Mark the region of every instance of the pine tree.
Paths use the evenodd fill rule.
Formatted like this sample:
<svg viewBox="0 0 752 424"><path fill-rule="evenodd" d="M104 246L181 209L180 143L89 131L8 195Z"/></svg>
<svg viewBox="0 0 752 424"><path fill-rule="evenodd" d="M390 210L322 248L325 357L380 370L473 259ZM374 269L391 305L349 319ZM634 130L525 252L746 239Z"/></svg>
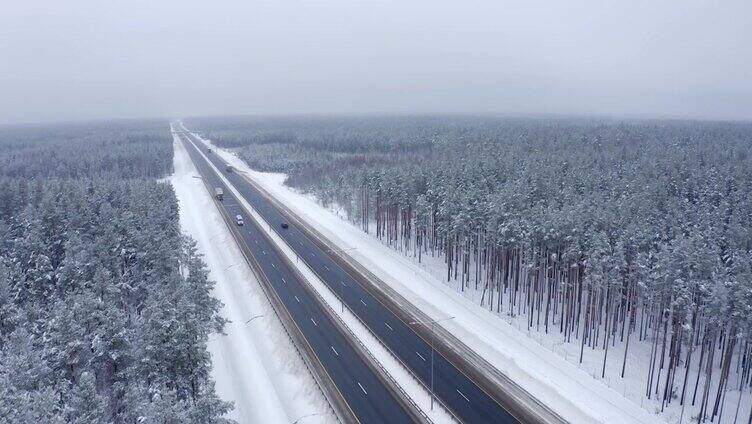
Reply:
<svg viewBox="0 0 752 424"><path fill-rule="evenodd" d="M75 384L70 391L66 411L66 421L72 424L93 424L105 422L105 410L103 402L96 389L95 378L86 371L80 375Z"/></svg>

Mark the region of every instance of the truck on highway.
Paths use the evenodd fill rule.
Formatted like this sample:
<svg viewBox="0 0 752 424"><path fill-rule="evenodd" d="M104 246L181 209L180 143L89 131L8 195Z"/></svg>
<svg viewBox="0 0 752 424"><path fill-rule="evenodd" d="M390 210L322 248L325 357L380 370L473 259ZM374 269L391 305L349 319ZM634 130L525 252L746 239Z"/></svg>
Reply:
<svg viewBox="0 0 752 424"><path fill-rule="evenodd" d="M223 192L222 188L218 187L215 187L215 196L217 200L222 201L223 199Z"/></svg>

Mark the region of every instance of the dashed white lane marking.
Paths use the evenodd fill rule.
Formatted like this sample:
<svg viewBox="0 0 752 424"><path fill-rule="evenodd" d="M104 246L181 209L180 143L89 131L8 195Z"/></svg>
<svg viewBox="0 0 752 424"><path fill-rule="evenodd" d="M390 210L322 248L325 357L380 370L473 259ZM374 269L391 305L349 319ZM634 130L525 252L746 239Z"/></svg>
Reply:
<svg viewBox="0 0 752 424"><path fill-rule="evenodd" d="M294 296L297 302L300 303L300 299L296 296Z"/></svg>
<svg viewBox="0 0 752 424"><path fill-rule="evenodd" d="M426 358L422 356L419 352L416 352L416 353L425 363L426 359Z"/></svg>
<svg viewBox="0 0 752 424"><path fill-rule="evenodd" d="M257 244L258 244L258 242L255 238L254 240L254 243ZM250 232L249 230L249 234L252 234L251 230Z"/></svg>
<svg viewBox="0 0 752 424"><path fill-rule="evenodd" d="M262 254L265 255L266 255L266 251L264 250L262 250Z"/></svg>
<svg viewBox="0 0 752 424"><path fill-rule="evenodd" d="M360 382L357 382L358 385L365 395L367 395L367 393L363 386L362 386Z"/></svg>
<svg viewBox="0 0 752 424"><path fill-rule="evenodd" d="M275 264L273 263L270 265L274 268L276 268Z"/></svg>
<svg viewBox="0 0 752 424"><path fill-rule="evenodd" d="M392 327L387 323L385 321L384 325L385 324L387 328L391 331L394 331Z"/></svg>
<svg viewBox="0 0 752 424"><path fill-rule="evenodd" d="M317 324L315 320L311 317L310 319L315 326L317 326Z"/></svg>
<svg viewBox="0 0 752 424"><path fill-rule="evenodd" d="M303 245L302 241L299 241L300 246L304 246Z"/></svg>
<svg viewBox="0 0 752 424"><path fill-rule="evenodd" d="M327 271L330 271L329 267L325 265L324 266Z"/></svg>
<svg viewBox="0 0 752 424"><path fill-rule="evenodd" d="M360 302L365 306L367 306L365 302L361 299L360 298Z"/></svg>
<svg viewBox="0 0 752 424"><path fill-rule="evenodd" d="M335 346L331 346L331 350L333 351L336 356L340 356L339 355L337 351L334 347Z"/></svg>
<svg viewBox="0 0 752 424"><path fill-rule="evenodd" d="M282 282L286 284L287 283L285 279L283 278L281 278Z"/></svg>
<svg viewBox="0 0 752 424"><path fill-rule="evenodd" d="M469 398L468 398L458 389L455 390L468 402L470 402Z"/></svg>
<svg viewBox="0 0 752 424"><path fill-rule="evenodd" d="M315 257L316 256L315 252L311 252L311 256Z"/></svg>

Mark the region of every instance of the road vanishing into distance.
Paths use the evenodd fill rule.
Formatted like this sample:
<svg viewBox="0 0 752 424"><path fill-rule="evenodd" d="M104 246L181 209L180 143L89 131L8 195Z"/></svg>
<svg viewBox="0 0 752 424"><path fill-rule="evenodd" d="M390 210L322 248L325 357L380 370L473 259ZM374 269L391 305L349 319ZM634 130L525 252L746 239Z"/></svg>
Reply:
<svg viewBox="0 0 752 424"><path fill-rule="evenodd" d="M276 248L264 237L254 220L250 218L233 194L201 155L193 144L186 139L186 133L177 132L205 183L212 187L223 188L223 200L218 202L223 213L233 219L237 215L244 216L244 225L237 228L244 242L239 247L250 251L293 319L304 334L308 342L354 414L362 423L411 423L411 418L401 405L351 346L347 339L331 321L318 302L302 285L297 276L282 259ZM241 188L235 174L227 174L237 189Z"/></svg>
<svg viewBox="0 0 752 424"><path fill-rule="evenodd" d="M242 233L246 246L259 264L299 326L356 416L363 422L395 423L410 422L410 417L353 349L345 338L328 319L316 299L309 296L296 276L286 267L273 246L263 237L243 208L208 163L207 158L218 169L244 198L331 290L343 299L345 304L396 357L427 387L431 387L431 344L417 334L412 328L376 299L333 259L332 252L319 247L293 222L289 222L279 210L243 176L236 172L225 172L228 163L215 154L207 152L207 146L190 132L180 130L179 125L177 132L202 176L210 186L223 188L225 196L222 206L230 216L241 215L246 219ZM519 421L467 376L438 352L434 352L433 388L436 396L456 418L465 423L518 423ZM288 224L288 228L280 227L283 222Z"/></svg>

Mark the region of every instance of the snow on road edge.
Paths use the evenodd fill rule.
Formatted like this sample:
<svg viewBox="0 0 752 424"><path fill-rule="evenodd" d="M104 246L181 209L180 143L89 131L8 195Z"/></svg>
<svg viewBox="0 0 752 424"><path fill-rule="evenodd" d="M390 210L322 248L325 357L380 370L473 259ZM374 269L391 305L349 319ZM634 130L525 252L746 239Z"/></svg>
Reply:
<svg viewBox="0 0 752 424"><path fill-rule="evenodd" d="M221 315L230 320L225 329L226 335L212 334L208 346L213 362L212 374L220 398L235 402L235 409L229 416L241 423L290 423L305 416L305 423L335 422L336 418L332 415L324 397L287 336L253 273L245 261L200 179L194 177L198 175L182 143L174 138L174 173L170 181L175 190L180 210L180 222L182 230L196 240L198 249L209 268L209 277L216 282L214 294L224 305Z"/></svg>

